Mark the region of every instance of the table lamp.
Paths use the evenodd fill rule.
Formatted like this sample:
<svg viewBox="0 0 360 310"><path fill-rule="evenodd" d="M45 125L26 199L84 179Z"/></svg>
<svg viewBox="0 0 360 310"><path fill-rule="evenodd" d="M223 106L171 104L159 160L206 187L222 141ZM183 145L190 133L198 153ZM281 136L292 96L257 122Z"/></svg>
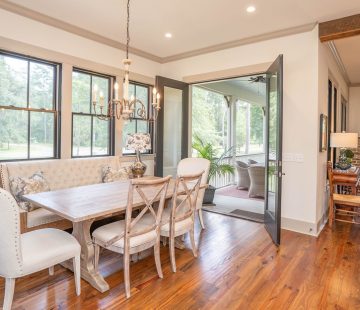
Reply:
<svg viewBox="0 0 360 310"><path fill-rule="evenodd" d="M134 162L130 167L132 171L133 176L137 178L139 178L143 176L146 170L147 166L141 161L140 152L143 152L151 149L151 139L149 134L147 133L135 133L133 134L129 134L127 135L126 144L126 148L129 150L135 150L136 152L136 158Z"/></svg>
<svg viewBox="0 0 360 310"><path fill-rule="evenodd" d="M351 163L349 163L346 156L346 152L345 152L347 148L357 148L358 146L358 133L350 133L342 132L340 133L331 133L330 138L330 146L334 148L340 148L339 162L334 165L338 168L342 170L346 170L350 168L351 167Z"/></svg>

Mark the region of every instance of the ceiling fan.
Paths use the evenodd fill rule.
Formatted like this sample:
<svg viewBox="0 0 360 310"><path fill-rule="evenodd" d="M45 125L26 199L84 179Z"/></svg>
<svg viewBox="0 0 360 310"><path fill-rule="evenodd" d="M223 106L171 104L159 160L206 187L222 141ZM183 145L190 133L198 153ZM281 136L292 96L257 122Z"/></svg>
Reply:
<svg viewBox="0 0 360 310"><path fill-rule="evenodd" d="M261 76L250 77L248 81L252 83L266 83L266 80L264 76L260 75Z"/></svg>

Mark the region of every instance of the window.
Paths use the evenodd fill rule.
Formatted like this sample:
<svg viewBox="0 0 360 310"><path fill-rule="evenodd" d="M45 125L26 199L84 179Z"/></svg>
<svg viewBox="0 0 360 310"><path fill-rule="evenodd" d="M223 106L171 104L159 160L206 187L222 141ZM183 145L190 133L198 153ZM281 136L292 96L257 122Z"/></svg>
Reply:
<svg viewBox="0 0 360 310"><path fill-rule="evenodd" d="M124 122L122 137L122 154L127 155L135 154L135 152L125 149L126 142L126 138L128 134L137 133L151 133L151 128L150 124L148 120L144 120L138 117L135 113L134 119ZM150 86L133 82L129 83L129 97L132 95L143 103L146 109L147 119L149 119L150 90ZM135 106L135 112L137 108L140 108L140 106ZM149 153L152 151L147 151L143 153Z"/></svg>
<svg viewBox="0 0 360 310"><path fill-rule="evenodd" d="M76 69L72 75L72 157L107 156L112 154L113 120L101 120L97 118L91 101L93 86L97 85L98 88L104 95L105 108L103 113L107 114L107 103L111 97L110 95L113 78L108 76L93 73Z"/></svg>
<svg viewBox="0 0 360 310"><path fill-rule="evenodd" d="M48 158L53 158L58 157L58 127L58 86L60 65L36 59L4 52L0 52L0 160L22 160Z"/></svg>

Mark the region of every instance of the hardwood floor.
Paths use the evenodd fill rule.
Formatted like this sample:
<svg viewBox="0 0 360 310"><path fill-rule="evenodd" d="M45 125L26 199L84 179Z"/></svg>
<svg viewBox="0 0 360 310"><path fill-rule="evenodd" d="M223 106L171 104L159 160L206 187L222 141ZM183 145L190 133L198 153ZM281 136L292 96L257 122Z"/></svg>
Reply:
<svg viewBox="0 0 360 310"><path fill-rule="evenodd" d="M176 252L178 270L175 274L171 272L168 248L162 247L161 254L164 279L158 279L153 256L149 256L131 265L131 281L132 297L127 301L125 297L121 260L121 256L105 251L100 258L100 268L111 288L109 292L100 293L82 281L82 295L76 298L73 274L59 266L55 266L55 276L49 276L46 270L16 281L13 309L117 309L121 308L138 309L284 309L360 309L360 226L343 223L336 223L331 231L327 226L318 239L288 231L282 231L282 246L278 250L272 243L262 224L205 212L206 230L200 233L198 228L196 235L200 246L198 259L193 258L187 239L187 249ZM0 305L3 299L4 280L0 279Z"/></svg>

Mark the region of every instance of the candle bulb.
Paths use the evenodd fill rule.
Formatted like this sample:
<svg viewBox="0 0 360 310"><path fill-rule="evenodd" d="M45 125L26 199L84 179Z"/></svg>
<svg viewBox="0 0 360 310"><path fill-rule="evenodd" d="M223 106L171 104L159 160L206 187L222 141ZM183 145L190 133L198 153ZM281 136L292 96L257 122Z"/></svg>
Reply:
<svg viewBox="0 0 360 310"><path fill-rule="evenodd" d="M97 96L98 86L95 84L93 88L92 97L92 101L95 102L97 101Z"/></svg>
<svg viewBox="0 0 360 310"><path fill-rule="evenodd" d="M158 93L156 97L158 99L156 101L158 109L160 106L160 94Z"/></svg>
<svg viewBox="0 0 360 310"><path fill-rule="evenodd" d="M157 89L154 87L153 90L153 104L157 103L156 102Z"/></svg>
<svg viewBox="0 0 360 310"><path fill-rule="evenodd" d="M102 91L100 91L99 98L100 107L104 107L104 95Z"/></svg>
<svg viewBox="0 0 360 310"><path fill-rule="evenodd" d="M114 88L115 96L115 100L118 100L119 96L119 92L118 94L119 88L119 84L116 82L115 81Z"/></svg>

